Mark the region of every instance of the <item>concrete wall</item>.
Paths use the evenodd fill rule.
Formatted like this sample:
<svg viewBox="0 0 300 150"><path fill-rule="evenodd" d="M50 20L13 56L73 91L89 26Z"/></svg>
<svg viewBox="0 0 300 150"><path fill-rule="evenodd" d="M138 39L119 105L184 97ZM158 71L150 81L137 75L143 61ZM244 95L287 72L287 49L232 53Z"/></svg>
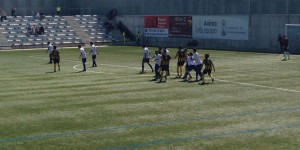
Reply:
<svg viewBox="0 0 300 150"><path fill-rule="evenodd" d="M62 12L65 16L68 12L69 8L73 8L77 6L75 3L72 3L72 0L0 0L0 9L2 9L6 11L7 15L11 15L10 11L13 6L15 6L17 10L17 12L16 10L17 15L22 16L27 15L31 15L31 11L32 9L36 12L40 11L44 11L46 15L54 15L56 12L56 6L59 5L60 5L62 9Z"/></svg>
<svg viewBox="0 0 300 150"><path fill-rule="evenodd" d="M272 14L262 15L258 14L250 16L249 31L249 40L244 41L234 40L212 40L196 39L199 43L199 48L210 49L218 49L241 50L247 51L270 52L279 52L279 46L277 40L278 33L285 34L285 23L296 24L300 24L300 15L280 15ZM120 16L116 19L124 22L131 31L135 33L140 31L142 37L142 42L152 46L169 46L176 47L180 45L186 46L189 40L194 40L191 38L165 38L143 37L144 25L144 16ZM293 53L300 53L297 49L299 49L300 47L293 47Z"/></svg>
<svg viewBox="0 0 300 150"><path fill-rule="evenodd" d="M117 9L120 15L204 15L242 14L288 14L300 14L300 0L0 0L0 8L9 12L12 6L16 6L18 15L29 14L31 9L40 10L44 10L48 14L55 14L55 8L59 3L62 8L62 13L66 15L83 14L97 14L104 15L108 13L110 9L114 8Z"/></svg>
<svg viewBox="0 0 300 150"><path fill-rule="evenodd" d="M272 52L275 52L278 47L276 40L278 33L284 33L285 29L285 24L300 24L299 13L300 0L0 0L0 9L4 9L10 15L10 10L13 6L17 6L17 15L31 15L30 10L33 9L37 11L43 10L47 15L51 15L55 14L55 7L59 4L62 6L62 15L89 14L94 14L105 15L112 9L117 9L119 15L124 16L119 18L121 20L134 32L143 31L143 16L146 15L250 15L249 37L249 41L217 40L198 40L202 48L221 49L237 49ZM171 45L176 46L180 44L184 45L189 39L163 38L144 38L145 42L155 45Z"/></svg>
<svg viewBox="0 0 300 150"><path fill-rule="evenodd" d="M77 5L76 7L86 8L90 8L95 13L106 14L111 8L116 8L121 15L156 15L160 14L167 15L203 15L201 14L209 15L213 14L217 15L222 14L249 14L251 11L251 14L299 14L300 12L299 5L300 7L300 0L90 0L86 1L80 0L72 0Z"/></svg>

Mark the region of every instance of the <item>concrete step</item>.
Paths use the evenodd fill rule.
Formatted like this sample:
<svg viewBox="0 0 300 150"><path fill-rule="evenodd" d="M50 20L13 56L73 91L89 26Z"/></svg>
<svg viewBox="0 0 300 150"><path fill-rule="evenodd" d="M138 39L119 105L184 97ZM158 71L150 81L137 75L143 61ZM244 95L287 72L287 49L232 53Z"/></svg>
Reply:
<svg viewBox="0 0 300 150"><path fill-rule="evenodd" d="M75 34L81 38L83 43L87 43L86 44L90 42L91 42L90 36L84 32L82 28L81 28L79 23L75 20L73 16L66 16L62 17L67 20L65 21L70 25L71 25L74 30Z"/></svg>
<svg viewBox="0 0 300 150"><path fill-rule="evenodd" d="M11 45L7 40L3 33L4 30L0 29L0 49L6 49L4 50L12 49L11 46Z"/></svg>

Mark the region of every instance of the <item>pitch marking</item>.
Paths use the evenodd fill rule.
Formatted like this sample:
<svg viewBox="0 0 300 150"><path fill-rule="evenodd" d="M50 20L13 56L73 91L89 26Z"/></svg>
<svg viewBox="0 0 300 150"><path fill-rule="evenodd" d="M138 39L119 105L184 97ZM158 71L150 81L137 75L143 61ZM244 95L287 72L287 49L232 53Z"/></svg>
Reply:
<svg viewBox="0 0 300 150"><path fill-rule="evenodd" d="M264 88L279 90L280 91L284 91L296 93L300 93L300 91L296 90L292 90L283 88L274 87L261 85L248 83L241 82L237 82L228 80L220 79L215 79L215 80L223 82L232 83L241 85L257 87ZM130 68L135 69L139 69L141 68L135 67L119 65L105 64L101 64L99 65L110 66L117 67ZM88 72L98 73L107 74L109 73L104 72L90 71ZM28 56L30 57L44 59L48 59L48 58L32 56ZM64 60L62 61L73 62L77 62L79 61L68 60ZM77 65L73 66L74 69L77 70L79 70L75 68L79 65ZM175 74L174 72L173 74ZM141 74L140 76L142 76Z"/></svg>

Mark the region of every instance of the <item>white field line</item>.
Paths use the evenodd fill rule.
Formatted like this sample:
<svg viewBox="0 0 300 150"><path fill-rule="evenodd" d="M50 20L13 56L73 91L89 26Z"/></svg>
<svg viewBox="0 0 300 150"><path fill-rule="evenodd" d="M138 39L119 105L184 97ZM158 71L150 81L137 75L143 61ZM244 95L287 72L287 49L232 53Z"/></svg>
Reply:
<svg viewBox="0 0 300 150"><path fill-rule="evenodd" d="M238 84L242 85L251 86L265 88L278 90L292 92L296 93L300 93L300 91L287 89L283 88L274 87L261 85L248 83L238 82L226 80L218 79L214 79L222 82L224 82Z"/></svg>
<svg viewBox="0 0 300 150"><path fill-rule="evenodd" d="M223 82L232 83L241 85L257 87L271 89L275 89L275 90L291 92L296 93L300 93L300 91L287 89L283 88L267 86L255 84L241 82L237 82L228 80L219 79L215 79L215 80ZM104 64L100 64L103 65L108 66L121 67L126 68L139 69L141 68L136 67L124 66L118 65ZM89 71L87 72L100 73L104 74L108 74L110 73L102 72L93 71ZM47 59L49 58L38 57L32 56L28 56L31 57L43 59ZM81 71L80 69L76 68L79 64L78 65L74 65L73 68L73 69ZM67 60L63 60L66 61L72 62L76 62L78 61ZM151 75L145 75L146 76L153 76ZM143 75L139 75L139 76L143 76ZM174 72L173 74L175 74Z"/></svg>

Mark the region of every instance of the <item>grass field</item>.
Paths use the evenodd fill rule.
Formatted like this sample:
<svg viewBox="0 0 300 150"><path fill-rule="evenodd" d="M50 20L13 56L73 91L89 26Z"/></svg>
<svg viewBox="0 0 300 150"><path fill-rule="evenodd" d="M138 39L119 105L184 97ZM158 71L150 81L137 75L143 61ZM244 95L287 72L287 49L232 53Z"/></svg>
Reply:
<svg viewBox="0 0 300 150"><path fill-rule="evenodd" d="M189 83L176 79L172 79L176 74L176 60L171 62L171 70L172 74L164 84L151 81L153 74L146 65L146 74L139 74L141 65L142 49L138 47L102 47L97 60L98 68L88 68L87 72L79 72L82 67L78 49L61 49L61 71L53 74L53 65L48 64L48 57L44 50L12 51L4 51L0 52L0 143L0 149L18 149L58 150L65 149L111 150L120 149L214 149L256 149L269 150L300 149L300 56L292 56L290 61L282 61L282 55L272 54L239 52L198 50L202 57L205 53L209 53L216 67L215 77L216 81L212 84L200 85L196 82ZM91 57L89 57L87 66L91 66ZM171 49L171 55L175 55L175 49ZM155 48L149 48L153 55ZM206 82L210 82L208 76Z"/></svg>

